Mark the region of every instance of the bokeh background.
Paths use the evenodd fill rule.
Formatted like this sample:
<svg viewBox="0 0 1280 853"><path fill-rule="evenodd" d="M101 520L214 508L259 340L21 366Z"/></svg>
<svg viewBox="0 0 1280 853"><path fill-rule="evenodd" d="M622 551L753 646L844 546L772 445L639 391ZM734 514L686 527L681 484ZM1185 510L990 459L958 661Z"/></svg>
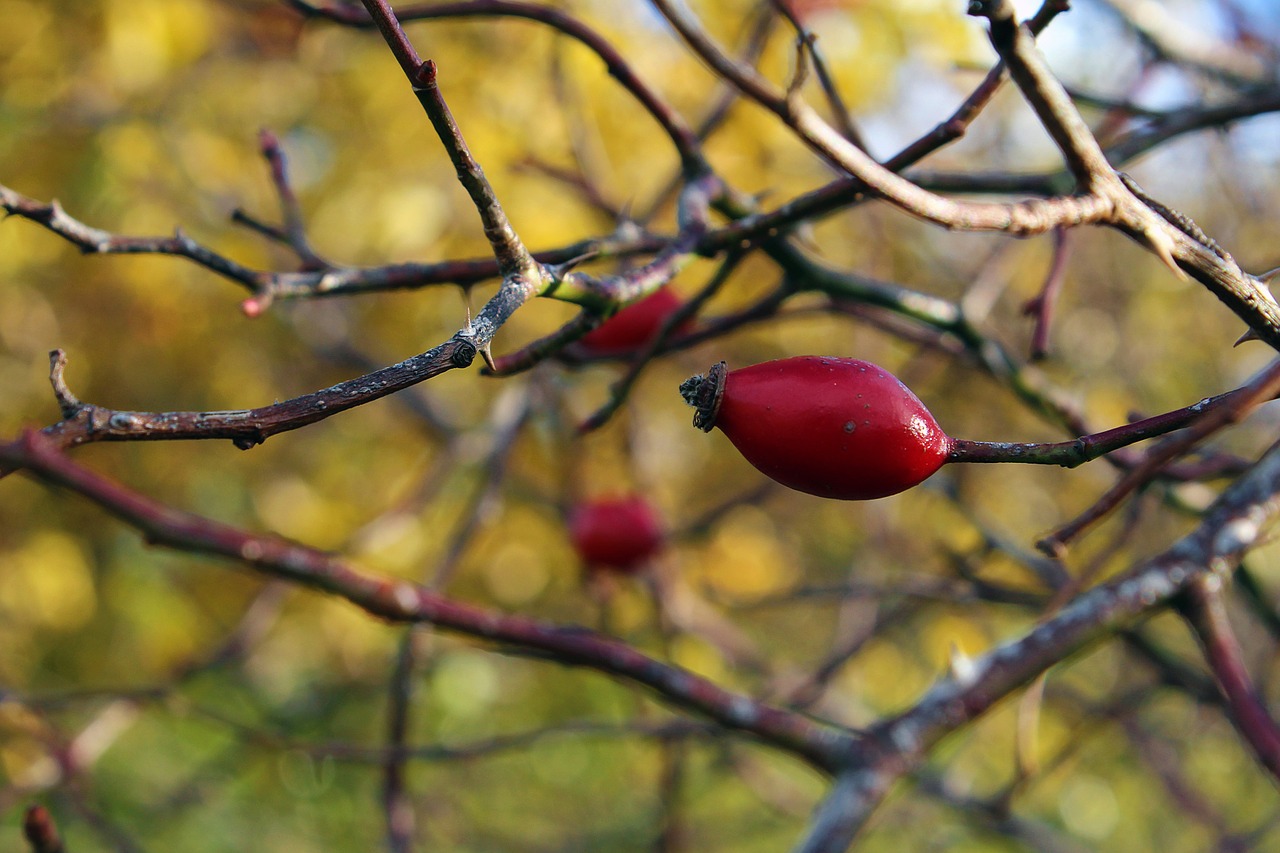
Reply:
<svg viewBox="0 0 1280 853"><path fill-rule="evenodd" d="M1103 461L1072 470L962 465L899 497L858 505L771 489L719 436L693 431L676 386L723 357L732 367L793 354L849 355L878 362L902 377L953 436L1014 442L1067 438L971 364L810 296L795 296L779 315L651 364L624 409L603 429L578 437L573 427L605 400L621 366L547 364L519 379L495 380L462 370L243 452L224 442L92 445L76 459L177 507L344 553L374 572L426 579L443 563L492 471L496 438L525 417L445 586L457 598L612 632L731 688L777 699L806 684L835 648L850 650L816 692L813 713L857 727L907 706L944 670L953 647L974 655L1034 624L1038 610L976 600L972 578L1042 592L1024 559L1036 538L1090 505L1115 477ZM0 481L0 849L18 849L21 811L34 801L49 804L74 850L372 850L384 836L379 790L389 683L402 633L335 600L274 585L209 560L154 549L88 504L14 476ZM251 267L287 269L297 260L229 219L237 207L274 221L279 209L256 138L262 128L280 136L316 251L340 265L485 256L488 247L444 154L383 42L262 0L0 0L0 182L116 234L187 234ZM651 850L674 822L686 850L780 851L796 840L826 782L802 764L740 739L670 725L679 715L607 678L424 633L408 741L424 749L407 770L422 850ZM494 288L442 286L362 297L281 303L250 321L240 287L180 258L83 256L61 239L16 218L0 223L0 437L58 419L47 381L47 351L66 349L70 387L83 399L122 409L235 409L296 396L419 352L449 337ZM897 789L861 842L863 850L1203 850L1241 832L1254 850L1280 844L1275 793L1213 703L1174 687L1128 642L1113 641L1052 671L1038 722L1034 771L1018 776L1015 701L944 742L928 770ZM525 243L543 249L610 232L617 223L539 163L581 171L616 209L650 211L679 165L665 138L587 51L535 23L490 20L412 24L415 46L439 64L441 89ZM1267 361L1262 344L1230 347L1243 326L1195 283L1177 280L1150 255L1112 232L1074 232L1049 358L1034 368L1101 429L1234 388ZM982 29L955 1L801 3L873 153L883 158L948 116L993 60ZM1020 309L1037 293L1052 259L1052 240L946 233L877 204L815 222L804 244L828 263L961 303L980 330L1025 361L1032 325ZM1153 196L1190 214L1254 273L1280 264L1280 120L1265 116L1173 141L1125 166ZM1074 90L1158 110L1230 99L1221 81L1157 62L1108 7L1082 0L1042 40L1053 67ZM564 508L588 496L642 490L659 506L674 535L648 580L586 581L565 535ZM688 118L705 116L723 90L641 1L571 0L555 3L599 29ZM772 116L739 103L706 145L712 164L736 186L774 205L833 177ZM1074 550L1067 568L1103 578L1162 548L1191 526L1216 486L1155 487ZM924 163L929 171L1056 172L1057 153L1014 91L1003 92L963 140ZM1187 27L1223 40L1250 38L1273 63L1280 37L1276 5L1179 1L1164 4ZM737 311L777 284L777 269L753 256L706 309L709 316ZM507 352L569 320L574 307L544 299L520 309L494 348ZM1142 641L1196 675L1204 669L1182 623L1166 615L1142 627ZM742 44L755 5L743 0L690 3L725 44ZM1265 408L1214 446L1253 456L1274 439L1276 416ZM1256 676L1268 689L1278 672L1262 622L1237 613ZM794 54L785 26L776 27L761 66L782 81ZM1267 599L1280 582L1276 552L1264 548L1249 561ZM1092 108L1086 115L1103 133L1124 133L1131 119ZM691 296L714 268L699 262L672 285ZM671 204L658 204L654 229L672 227Z"/></svg>

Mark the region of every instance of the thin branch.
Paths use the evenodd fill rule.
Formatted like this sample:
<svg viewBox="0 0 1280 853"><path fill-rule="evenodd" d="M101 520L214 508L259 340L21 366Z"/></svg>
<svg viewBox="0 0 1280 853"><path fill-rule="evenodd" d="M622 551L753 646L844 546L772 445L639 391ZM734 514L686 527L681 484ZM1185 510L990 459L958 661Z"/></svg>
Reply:
<svg viewBox="0 0 1280 853"><path fill-rule="evenodd" d="M750 735L807 761L817 768L828 768L834 757L848 750L854 736L795 713L767 705L725 689L682 668L650 658L624 642L577 627L568 627L457 602L408 581L371 575L354 568L340 558L275 536L252 534L212 520L166 506L73 463L39 432L28 431L20 440L0 446L0 465L23 469L41 481L80 494L139 531L154 545L226 558L269 577L279 578L342 598L374 616L396 623L429 624L488 642L543 653L556 662L597 670L649 688L670 703L710 718L730 730Z"/></svg>
<svg viewBox="0 0 1280 853"><path fill-rule="evenodd" d="M333 265L319 256L310 246L299 202L289 179L286 158L278 138L271 131L263 130L259 133L260 149L268 164L273 184L280 202L283 225L280 235L282 242L298 255L303 264L303 270L331 269ZM237 210L233 212L233 219L252 221L243 211Z"/></svg>
<svg viewBox="0 0 1280 853"><path fill-rule="evenodd" d="M1061 152L1069 170L1082 190L1100 193L1104 188L1103 184L1115 181L1111 167L1099 145L1063 87L1050 72L1039 53L1031 30L1018 22L1011 0L975 0L970 5L969 14L987 17L990 23L990 40L1004 62L1012 78Z"/></svg>
<svg viewBox="0 0 1280 853"><path fill-rule="evenodd" d="M1140 464L1130 470L1086 511L1038 542L1036 546L1046 553L1055 556L1060 556L1068 543L1111 511L1129 494L1151 480L1165 464L1182 454L1213 433L1238 420L1258 405L1280 394L1280 361L1276 361L1244 387L1232 393L1235 397L1208 415L1194 422L1186 433L1153 450Z"/></svg>
<svg viewBox="0 0 1280 853"><path fill-rule="evenodd" d="M728 57L709 37L700 23L678 0L650 0L695 53L718 74L735 85L746 96L775 114L813 150L835 163L866 184L870 190L910 214L952 229L971 231L1001 231L1018 237L1039 234L1060 226L1109 223L1116 218L1115 198L1099 194L1032 200L1008 205L976 202L958 202L927 191L886 168L835 130L798 96L777 91L771 83L753 69Z"/></svg>
<svg viewBox="0 0 1280 853"><path fill-rule="evenodd" d="M1047 357L1049 350L1049 334L1055 308L1064 283L1070 252L1070 232L1060 229L1053 231L1053 252L1052 261L1039 294L1023 306L1023 313L1034 317L1035 322L1030 349L1030 357L1034 361Z"/></svg>
<svg viewBox="0 0 1280 853"><path fill-rule="evenodd" d="M530 156L514 166L514 170L536 173L546 177L575 191L588 207L612 221L622 223L627 222L628 216L626 211L606 199L602 191L579 169L566 168L542 160L534 156Z"/></svg>
<svg viewBox="0 0 1280 853"><path fill-rule="evenodd" d="M1219 427L1238 420L1254 407L1273 398L1265 395L1267 390L1274 388L1274 393L1280 393L1280 388L1268 384L1260 393L1258 382L1261 377L1241 388L1203 400L1187 407L1136 421L1102 432L1081 436L1071 441L1044 443L989 442L955 439L948 463L992 463L1013 462L1052 465L1073 468L1136 443L1194 425L1211 415L1220 418Z"/></svg>
<svg viewBox="0 0 1280 853"><path fill-rule="evenodd" d="M388 846L392 853L410 853L413 849L416 816L408 786L406 765L410 757L407 747L417 666L421 657L422 633L416 626L406 629L400 641L389 681L386 748L387 756L382 769L382 802L387 831ZM468 497L462 517L434 569L423 574L426 587L434 591L445 587L475 534L496 513L501 484L515 442L532 413L532 396L526 388L511 386L509 390L522 396L512 413L495 424L492 445L482 466L482 476ZM498 405L498 411L511 408Z"/></svg>
<svg viewBox="0 0 1280 853"><path fill-rule="evenodd" d="M729 245L753 235L773 233L791 224L802 222L845 208L869 198L870 186L858 176L849 176L798 197L770 212L754 213L712 235ZM894 172L900 172L964 136L971 124L994 97L1007 79L1005 66L1002 60L991 69L983 80L950 116L885 162L885 168ZM1047 0L1027 23L1032 32L1039 33L1059 14L1067 8L1064 0Z"/></svg>
<svg viewBox="0 0 1280 853"><path fill-rule="evenodd" d="M773 6L767 1L760 3L754 21L749 22L739 61L752 65L757 64L767 47L778 18ZM742 96L732 85L724 85L717 99L696 124L695 133L700 143L706 143L718 131L724 128L733 109ZM667 204L685 179L684 169L675 175L656 193L649 203L635 218L637 222L646 223L651 221Z"/></svg>
<svg viewBox="0 0 1280 853"><path fill-rule="evenodd" d="M1214 575L1198 578L1187 590L1183 605L1183 613L1200 642L1211 670L1227 702L1231 721L1260 764L1271 774L1274 780L1280 780L1280 729L1253 684L1243 660L1243 653L1232 629L1221 595L1222 577Z"/></svg>
<svg viewBox="0 0 1280 853"><path fill-rule="evenodd" d="M805 836L794 849L792 853L845 853L850 847L860 828L860 820L864 812L872 806L869 798L874 796L874 791L867 788L867 773L860 771L851 771L840 774L811 817Z"/></svg>
<svg viewBox="0 0 1280 853"><path fill-rule="evenodd" d="M1182 68L1190 68L1239 86L1248 87L1273 82L1276 76L1274 67L1265 58L1249 52L1238 43L1226 43L1219 40L1204 28L1197 28L1179 20L1174 11L1161 5L1133 0L1103 0L1103 4L1111 9L1162 58Z"/></svg>
<svg viewBox="0 0 1280 853"><path fill-rule="evenodd" d="M1017 24L1011 0L975 0L971 12L990 18L992 41L1053 139L1062 150L1071 171L1088 194L1026 201L1007 205L954 201L926 190L888 170L844 138L796 95L781 93L753 69L731 60L711 39L694 16L678 0L650 0L697 55L744 94L781 118L810 148L843 167L875 193L914 216L957 230L998 231L1015 236L1029 236L1057 228L1089 224L1110 225L1148 248L1177 274L1190 274L1242 318L1260 339L1280 350L1280 307L1260 283L1245 273L1230 257L1223 257L1168 221L1135 195L1117 177L1067 95L1038 54L1028 30Z"/></svg>
<svg viewBox="0 0 1280 853"><path fill-rule="evenodd" d="M386 729L387 756L382 766L381 781L381 802L386 830L387 846L391 853L412 853L416 819L413 802L407 788L406 751L415 675L417 633L409 628L401 637L389 683Z"/></svg>
<svg viewBox="0 0 1280 853"><path fill-rule="evenodd" d="M464 287L500 276L498 262L494 257L443 261L438 263L399 263L368 267L336 267L319 270L281 272L252 269L198 242L179 229L173 237L118 235L86 224L68 215L56 200L47 204L0 185L0 207L4 212L33 222L78 247L84 254L155 254L182 257L248 289L255 298L267 300L342 296L418 288L439 284L456 284ZM598 258L627 257L652 254L669 245L671 239L658 238L628 223L615 234L533 254L536 262L548 265L563 264L588 255Z"/></svg>
<svg viewBox="0 0 1280 853"><path fill-rule="evenodd" d="M481 219L484 232L489 241L505 284L522 279L529 296L536 295L549 281L542 268L532 257L510 223L480 165L474 158L441 93L437 81L437 68L433 61L420 59L386 0L361 0L404 71L456 170L459 181L467 191Z"/></svg>
<svg viewBox="0 0 1280 853"><path fill-rule="evenodd" d="M792 5L792 0L770 0L773 6L779 10L796 31L797 38L802 48L802 53L807 55L836 124L844 136L855 145L865 150L866 145L862 135L854 123L852 116L827 65L824 57L818 45L818 36L807 27Z"/></svg>
<svg viewBox="0 0 1280 853"><path fill-rule="evenodd" d="M684 171L690 175L708 172L697 135L690 129L681 116L638 76L618 51L602 36L565 12L550 7L508 0L466 0L466 2L443 2L432 5L406 5L395 13L400 21L408 21L476 17L499 17L522 18L544 24L583 44L604 62L607 70L646 110L664 130L679 153ZM367 27L375 24L369 15L348 4L299 0L284 0L287 4L306 15L317 16L352 27Z"/></svg>
<svg viewBox="0 0 1280 853"><path fill-rule="evenodd" d="M99 441L132 441L228 439L244 450L260 444L271 436L315 423L338 413L381 398L448 371L469 366L477 353L475 345L456 337L419 355L333 386L281 402L246 410L151 412L117 410L81 402L68 417L42 431L63 449ZM55 365L54 386L69 394L60 378L65 356L58 350L50 355ZM59 395L63 406L68 398Z"/></svg>

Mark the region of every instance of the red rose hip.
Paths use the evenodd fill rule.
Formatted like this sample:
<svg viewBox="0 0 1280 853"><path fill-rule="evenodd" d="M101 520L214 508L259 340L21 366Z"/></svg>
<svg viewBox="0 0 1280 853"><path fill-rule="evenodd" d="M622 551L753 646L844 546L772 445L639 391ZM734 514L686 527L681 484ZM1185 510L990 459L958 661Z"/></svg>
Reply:
<svg viewBox="0 0 1280 853"><path fill-rule="evenodd" d="M793 489L823 497L856 500L880 498L906 490L929 478L947 459L953 444L918 398L889 372L871 363L849 358L805 356L772 361L728 372L722 361L704 377L693 377L680 388L687 401L699 408L694 424L707 431L717 426L752 465L774 480Z"/></svg>
<svg viewBox="0 0 1280 853"><path fill-rule="evenodd" d="M625 307L579 340L579 344L593 355L615 355L632 352L648 344L657 334L668 317L682 306L682 301L670 288L662 287L651 294Z"/></svg>
<svg viewBox="0 0 1280 853"><path fill-rule="evenodd" d="M598 499L577 506L570 510L568 524L571 541L576 551L589 569L611 570L626 573L638 571L647 560L662 550L665 538L662 522L655 508L642 497L629 497Z"/></svg>

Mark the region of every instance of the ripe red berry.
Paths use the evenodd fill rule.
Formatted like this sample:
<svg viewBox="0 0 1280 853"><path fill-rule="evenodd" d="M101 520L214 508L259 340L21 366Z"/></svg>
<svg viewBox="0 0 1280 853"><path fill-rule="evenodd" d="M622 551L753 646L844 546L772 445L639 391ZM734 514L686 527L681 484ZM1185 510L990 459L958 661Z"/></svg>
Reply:
<svg viewBox="0 0 1280 853"><path fill-rule="evenodd" d="M649 343L657 334L665 320L684 303L670 288L663 287L634 303L625 307L598 327L585 335L578 341L581 346L593 355L615 355L632 352Z"/></svg>
<svg viewBox="0 0 1280 853"><path fill-rule="evenodd" d="M918 398L890 373L872 363L846 358L805 356L772 361L728 372L722 361L704 377L693 377L681 386L687 401L699 408L694 424L707 431L718 426L748 461L771 478L794 489L823 497L857 500L885 497L915 486L933 474L946 460L953 444Z"/></svg>
<svg viewBox="0 0 1280 853"><path fill-rule="evenodd" d="M604 569L627 573L638 571L647 560L662 549L665 537L663 526L656 509L643 498L636 496L592 500L573 508L569 515L569 533L574 548L589 569Z"/></svg>

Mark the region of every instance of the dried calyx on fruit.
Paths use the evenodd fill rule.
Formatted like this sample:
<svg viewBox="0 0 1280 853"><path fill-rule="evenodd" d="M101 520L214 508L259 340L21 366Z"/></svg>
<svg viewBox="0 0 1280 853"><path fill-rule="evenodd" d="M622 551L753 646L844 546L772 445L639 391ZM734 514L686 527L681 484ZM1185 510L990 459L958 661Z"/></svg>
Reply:
<svg viewBox="0 0 1280 853"><path fill-rule="evenodd" d="M645 297L625 307L578 341L579 346L592 355L618 355L636 351L652 341L668 318L685 303L668 287L663 287Z"/></svg>
<svg viewBox="0 0 1280 853"><path fill-rule="evenodd" d="M680 386L685 400L698 409L693 423L706 432L717 426L751 464L777 482L800 491L824 497L852 500L874 499L898 493L923 482L947 460L953 444L918 398L891 373L869 362L849 358L804 356L766 362L729 372L722 361L703 376L692 377Z"/></svg>
<svg viewBox="0 0 1280 853"><path fill-rule="evenodd" d="M628 573L640 570L649 559L661 551L665 542L665 532L659 515L654 507L641 496L593 499L575 507L569 512L568 527L573 547L589 570L602 570Z"/></svg>

